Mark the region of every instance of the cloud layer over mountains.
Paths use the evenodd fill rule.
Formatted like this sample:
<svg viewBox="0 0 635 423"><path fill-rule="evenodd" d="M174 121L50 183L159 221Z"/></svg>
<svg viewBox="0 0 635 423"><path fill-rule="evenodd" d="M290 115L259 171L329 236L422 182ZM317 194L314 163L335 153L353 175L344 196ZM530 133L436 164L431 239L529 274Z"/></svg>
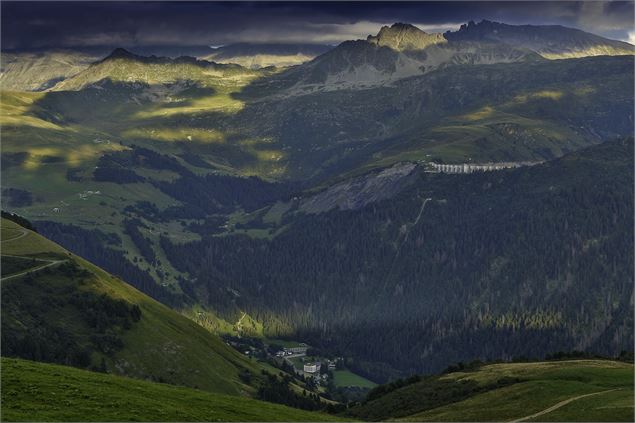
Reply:
<svg viewBox="0 0 635 423"><path fill-rule="evenodd" d="M341 2L333 3L209 3L205 2L179 3L174 2L122 3L73 2L65 3L32 3L2 2L2 33L3 49L17 49L114 45L128 47L154 45L218 45L240 42L284 42L336 44L346 40L363 38L389 23L401 21L412 22L427 32L441 32L457 29L459 24L471 20L489 19L515 24L558 24L574 27L613 39L628 40L633 37L633 2L496 2L394 3L374 2L366 4Z"/></svg>

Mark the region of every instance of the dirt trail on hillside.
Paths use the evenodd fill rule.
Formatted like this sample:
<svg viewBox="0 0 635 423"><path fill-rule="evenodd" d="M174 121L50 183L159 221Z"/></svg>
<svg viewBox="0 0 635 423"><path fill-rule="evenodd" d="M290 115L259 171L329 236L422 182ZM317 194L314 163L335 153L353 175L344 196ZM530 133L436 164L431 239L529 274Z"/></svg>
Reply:
<svg viewBox="0 0 635 423"><path fill-rule="evenodd" d="M28 233L28 231L26 230L14 228L4 228L7 229L15 229L21 231L21 234L16 237L12 238L6 239L1 240L0 242L9 242L14 241L23 237L27 235Z"/></svg>
<svg viewBox="0 0 635 423"><path fill-rule="evenodd" d="M538 417L547 414L568 404L574 401L587 397L615 391L620 389L618 388L615 389L601 391L593 393L576 396L560 402L546 409L536 413L517 419L512 420L508 423L515 423L520 422Z"/></svg>
<svg viewBox="0 0 635 423"><path fill-rule="evenodd" d="M400 255L401 250L407 240L411 230L418 224L423 214L426 204L433 199L431 198L424 198L418 214L416 218L410 225L406 225L406 231L403 240L399 244L389 270L384 279L384 283L383 284L385 290L387 286L388 278L392 273L395 265Z"/></svg>
<svg viewBox="0 0 635 423"><path fill-rule="evenodd" d="M8 257L12 257L30 260L34 260L39 262L46 263L42 265L30 268L24 271L1 278L0 281L4 281L12 279L18 277L26 275L27 273L34 272L53 266L69 261L65 259L63 260L50 260L35 258L26 256L22 256L8 255L4 254L1 256Z"/></svg>

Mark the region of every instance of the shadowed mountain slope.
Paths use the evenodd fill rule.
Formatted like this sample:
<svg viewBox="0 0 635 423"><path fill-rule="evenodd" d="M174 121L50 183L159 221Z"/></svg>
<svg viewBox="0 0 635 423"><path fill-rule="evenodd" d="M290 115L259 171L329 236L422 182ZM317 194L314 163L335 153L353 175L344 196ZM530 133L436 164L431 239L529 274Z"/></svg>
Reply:
<svg viewBox="0 0 635 423"><path fill-rule="evenodd" d="M484 20L478 23L470 22L464 25L456 32L446 32L444 37L450 41L467 41L480 42L484 41L504 43L515 47L529 49L548 59L556 59L603 55L632 55L635 51L635 47L629 43L609 39L576 29L555 25L548 26L528 25L512 25Z"/></svg>

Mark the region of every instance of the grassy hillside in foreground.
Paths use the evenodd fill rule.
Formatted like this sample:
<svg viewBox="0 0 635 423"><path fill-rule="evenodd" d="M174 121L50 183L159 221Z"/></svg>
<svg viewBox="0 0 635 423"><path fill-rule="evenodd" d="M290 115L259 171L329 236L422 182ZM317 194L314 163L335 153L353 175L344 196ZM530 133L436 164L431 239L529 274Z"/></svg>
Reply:
<svg viewBox="0 0 635 423"><path fill-rule="evenodd" d="M2 244L3 266L7 263L17 269L13 274L2 274L2 354L61 363L71 363L79 367L99 368L111 373L193 387L215 392L238 395L252 394L256 389L242 382L240 375L248 372L258 377L259 371L255 365L197 324L157 302L115 277L79 257L72 255L53 242L6 219L2 219ZM17 257L35 258L32 272L26 274L24 270L31 262L14 263ZM141 312L129 318L127 310L136 307Z"/></svg>
<svg viewBox="0 0 635 423"><path fill-rule="evenodd" d="M427 378L375 397L350 412L354 417L374 420L397 419L407 421L508 421L512 420L559 421L633 421L633 364L606 360L570 360L544 362L491 364L480 367L473 371L461 371Z"/></svg>
<svg viewBox="0 0 635 423"><path fill-rule="evenodd" d="M255 400L216 394L186 388L85 371L63 366L40 363L17 359L2 358L2 421L327 421L337 419L323 414L313 413Z"/></svg>

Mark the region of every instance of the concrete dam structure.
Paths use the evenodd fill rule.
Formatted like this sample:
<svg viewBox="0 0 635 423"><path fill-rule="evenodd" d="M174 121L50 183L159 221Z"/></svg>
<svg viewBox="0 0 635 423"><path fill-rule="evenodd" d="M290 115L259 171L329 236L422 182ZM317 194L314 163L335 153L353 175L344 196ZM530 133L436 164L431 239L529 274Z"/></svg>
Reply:
<svg viewBox="0 0 635 423"><path fill-rule="evenodd" d="M542 163L540 160L535 162L507 162L485 163L480 164L474 163L450 164L429 163L432 167L433 171L440 173L463 174L478 172L494 171L498 170L522 167L523 166L531 166Z"/></svg>

